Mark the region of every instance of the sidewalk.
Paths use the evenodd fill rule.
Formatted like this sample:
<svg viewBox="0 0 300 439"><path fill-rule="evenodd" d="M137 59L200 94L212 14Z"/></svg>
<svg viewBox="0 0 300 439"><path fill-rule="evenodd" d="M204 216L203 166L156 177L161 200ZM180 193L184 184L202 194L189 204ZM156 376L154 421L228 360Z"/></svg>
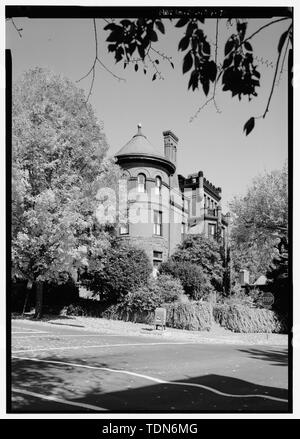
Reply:
<svg viewBox="0 0 300 439"><path fill-rule="evenodd" d="M102 334L111 334L131 336L139 336L137 335L156 337L160 339L193 341L198 343L213 344L271 345L276 345L287 346L288 342L288 334L234 333L215 324L210 331L191 331L169 328L164 331L160 330L155 330L154 326L141 323L136 323L105 319L101 318L70 316L49 316L45 315L40 321L31 320L29 316L22 318L18 316L12 319L25 324L42 324L47 326L56 324L60 326L71 327L80 331L89 331L98 332Z"/></svg>

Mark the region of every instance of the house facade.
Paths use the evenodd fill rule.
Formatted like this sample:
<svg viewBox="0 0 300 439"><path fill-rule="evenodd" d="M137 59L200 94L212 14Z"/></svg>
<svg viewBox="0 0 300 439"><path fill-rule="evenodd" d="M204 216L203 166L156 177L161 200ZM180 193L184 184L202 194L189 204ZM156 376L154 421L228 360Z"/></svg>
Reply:
<svg viewBox="0 0 300 439"><path fill-rule="evenodd" d="M203 234L219 240L226 248L228 244L228 229L229 217L222 214L221 203L221 187L216 187L205 178L202 171L185 177L177 174L177 151L179 138L170 130L163 132L163 151L151 144L142 131L140 123L137 132L119 151L115 156L117 162L123 170L123 177L126 181L127 194L126 207L126 220L120 224L118 235L120 239L129 241L133 244L144 249L153 264L154 268L158 267L160 263L168 258L187 235L192 234Z"/></svg>

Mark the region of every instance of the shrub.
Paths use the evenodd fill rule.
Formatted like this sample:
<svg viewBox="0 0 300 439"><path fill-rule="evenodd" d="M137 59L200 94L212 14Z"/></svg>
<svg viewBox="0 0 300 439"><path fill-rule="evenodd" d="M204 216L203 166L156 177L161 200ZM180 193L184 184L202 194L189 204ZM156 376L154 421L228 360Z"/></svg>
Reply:
<svg viewBox="0 0 300 439"><path fill-rule="evenodd" d="M139 287L136 291L130 292L125 296L120 297L118 303L110 306L103 315L104 317L142 323L153 323L155 309L166 303L178 300L184 301L184 291L179 280L167 275L162 275L155 279L150 279L146 285Z"/></svg>
<svg viewBox="0 0 300 439"><path fill-rule="evenodd" d="M119 298L137 289L142 285L147 283L149 277L152 271L151 263L144 250L122 243L116 243L113 247L109 249L105 259L104 265L90 274L91 280L88 287L93 290L95 294L99 294L110 303L116 303Z"/></svg>
<svg viewBox="0 0 300 439"><path fill-rule="evenodd" d="M203 235L189 235L178 247L178 248L172 256L173 260L181 263L184 262L188 262L197 266L206 277L207 280L211 283L212 287L218 291L223 291L223 284L224 268L222 251L223 251L219 243L214 238L208 238Z"/></svg>
<svg viewBox="0 0 300 439"><path fill-rule="evenodd" d="M76 316L97 317L101 317L105 309L105 305L97 300L80 298L80 299L73 303L63 307L64 308L60 311L60 315L67 316Z"/></svg>
<svg viewBox="0 0 300 439"><path fill-rule="evenodd" d="M162 304L162 299L155 289L148 285L140 287L136 292L130 292L125 296L122 297L118 303L112 305L103 313L103 317L120 320L136 322L137 323L152 323L154 316L154 310Z"/></svg>
<svg viewBox="0 0 300 439"><path fill-rule="evenodd" d="M68 305L77 301L79 297L79 289L72 279L68 279L64 284L60 284L45 282L44 286L43 303L43 307L46 312L56 313L60 311L63 307ZM27 281L11 282L11 307L12 311L21 312L23 311L25 303L26 301L26 307L25 312L34 307L36 298L36 285L34 282L31 289L27 289Z"/></svg>
<svg viewBox="0 0 300 439"><path fill-rule="evenodd" d="M228 305L240 305L252 307L256 306L257 297L256 299L257 294L254 292L250 292L248 295L245 291L245 290L236 286L234 290L231 291L231 295L227 297L221 296L220 295L217 302L222 303Z"/></svg>
<svg viewBox="0 0 300 439"><path fill-rule="evenodd" d="M289 282L289 266L287 249L285 247L287 244L282 248L285 249L273 259L272 264L266 274L268 279L268 283L269 291L273 293L275 301L274 302L273 308L283 316L287 316L289 312L290 303L292 295L292 289L291 282Z"/></svg>
<svg viewBox="0 0 300 439"><path fill-rule="evenodd" d="M205 302L175 303L177 302L166 305L167 313L167 326L180 329L193 330L193 331L210 330L213 320L212 311L212 307L209 303Z"/></svg>
<svg viewBox="0 0 300 439"><path fill-rule="evenodd" d="M213 309L213 314L215 321L221 325L221 326L234 332L253 333L268 333L272 332L277 333L285 331L285 323L277 316L279 315L272 310L255 308L247 306L239 305L217 304Z"/></svg>
<svg viewBox="0 0 300 439"><path fill-rule="evenodd" d="M185 292L191 299L198 300L202 298L206 298L213 290L213 289L208 279L206 274L201 270L201 268L192 263L186 261L180 262L171 259L160 265L160 273L172 275L176 278L180 279Z"/></svg>
<svg viewBox="0 0 300 439"><path fill-rule="evenodd" d="M160 274L154 282L154 287L164 303L173 302L183 298L185 292L180 279L177 279L170 275L164 274Z"/></svg>

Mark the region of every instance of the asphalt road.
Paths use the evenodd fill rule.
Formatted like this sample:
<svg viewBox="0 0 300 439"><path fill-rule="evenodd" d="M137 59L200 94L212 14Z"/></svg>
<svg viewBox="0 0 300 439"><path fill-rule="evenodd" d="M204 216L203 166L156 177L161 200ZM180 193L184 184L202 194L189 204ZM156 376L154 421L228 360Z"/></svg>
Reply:
<svg viewBox="0 0 300 439"><path fill-rule="evenodd" d="M15 320L12 326L12 397L11 412L16 413L61 413L128 412L165 412L169 413L176 412L240 412L244 413L277 412L288 412L288 382L287 349L281 346L256 346L213 344L203 344L191 342L165 340L159 337L119 335L106 335L62 325L46 325L35 322L19 322Z"/></svg>

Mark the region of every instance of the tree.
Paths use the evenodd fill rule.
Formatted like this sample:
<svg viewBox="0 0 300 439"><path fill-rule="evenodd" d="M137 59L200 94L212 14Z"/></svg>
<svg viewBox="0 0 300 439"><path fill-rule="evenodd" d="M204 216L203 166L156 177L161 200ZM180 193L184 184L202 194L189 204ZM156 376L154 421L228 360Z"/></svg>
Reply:
<svg viewBox="0 0 300 439"><path fill-rule="evenodd" d="M281 171L274 171L258 177L254 180L245 197L235 197L230 204L230 209L232 214L231 245L231 257L235 271L238 272L240 268L249 268L255 276L264 273L268 268L276 254L281 253L283 247L287 246L288 238L288 183L287 164L285 164Z"/></svg>
<svg viewBox="0 0 300 439"><path fill-rule="evenodd" d="M170 275L180 280L186 294L193 300L197 300L207 298L214 290L207 274L203 272L202 268L194 263L185 260L181 261L176 260L176 261L171 258L163 263L161 265L159 269L162 275Z"/></svg>
<svg viewBox="0 0 300 439"><path fill-rule="evenodd" d="M13 279L23 279L37 286L36 317L40 317L42 312L43 284L47 282L63 283L72 278L76 279L78 269L88 265L88 260L91 255L100 255L109 244L109 233L95 222L96 195L99 185L96 178L100 171L107 148L106 140L90 105L86 104L84 94L69 81L41 68L36 68L26 73L13 87L12 138L12 171L13 175L12 192L12 257Z"/></svg>
<svg viewBox="0 0 300 439"><path fill-rule="evenodd" d="M182 67L182 74L189 73L188 89L195 91L201 87L205 96L211 95L198 110L191 122L209 102L213 102L219 112L215 99L217 83L222 83L222 91L229 91L233 97L237 96L240 101L245 96L250 100L258 95L257 89L260 85L260 73L255 62L255 55L251 42L261 32L270 26L276 26L278 22L286 21L286 29L280 36L278 40L278 53L274 75L269 95L264 112L260 115L253 116L245 123L243 130L247 136L253 129L256 120L267 117L276 82L281 75L285 64L287 52L291 62L292 56L291 48L293 41L292 12L290 8L285 9L286 16L266 22L251 34L247 33L247 20L239 18L224 18L223 11L218 9L218 14L211 15L208 10L204 11L200 8L182 11L178 20L175 13L169 12L169 19L173 24L176 19L175 27L182 28L182 36L178 44L178 51L184 52ZM125 69L128 65L132 65L136 73L141 69L145 75L151 70L152 81L163 78L159 68L160 62L167 61L174 69L174 64L169 56L157 48L160 36L166 33L165 21L159 16L146 18L111 20L104 19L106 23L104 30L109 33L106 39L108 51L113 54L116 63L122 62ZM88 95L89 100L95 78L95 71L97 63L108 70L103 64L98 53L98 41L96 19L93 23L95 42L95 57L92 66L84 77L92 75L91 85ZM205 26L205 21L208 17L212 23L212 16L215 22L215 34L214 49L212 50ZM219 31L220 25L226 21L231 27L227 40L221 42L219 38ZM124 79L117 76L109 70L119 81Z"/></svg>
<svg viewBox="0 0 300 439"><path fill-rule="evenodd" d="M145 10L142 17L127 19L104 18L105 25L104 29L108 34L106 39L108 51L113 55L116 63L123 63L124 69L131 65L135 72L142 71L146 75L150 70L152 81L163 78L160 69L160 62L168 62L173 69L174 64L169 56L156 45L167 30L166 22L169 21L182 31L181 39L177 43L178 51L183 52L182 74L189 73L188 88L194 91L201 89L208 98L199 108L192 120L196 117L203 108L211 101L218 110L215 98L217 85L222 83L222 91L229 91L233 97L237 96L240 101L245 96L250 100L258 95L257 89L260 85L260 73L255 62L255 54L251 43L258 35L262 36L265 29L275 26L280 22L286 22L286 29L278 38L278 52L273 79L265 108L262 114L252 116L243 126L246 136L253 130L256 120L267 117L276 82L280 77L286 64L291 72L292 62L293 24L292 26L293 8L278 8L279 17L268 20L251 34L247 33L248 19L235 17L236 11L232 11L228 8L161 8L150 12L149 17L145 17ZM95 44L95 55L91 66L79 81L91 75L91 82L87 97L88 102L92 91L96 74L96 67L100 66L118 80L124 80L104 64L98 50L98 36L96 19L92 18ZM214 23L215 27L213 49L205 26L207 22ZM220 41L220 26L226 23L229 28L228 37L225 41ZM12 15L8 9L7 18L21 37L23 29L17 28ZM274 8L274 15L278 12Z"/></svg>
<svg viewBox="0 0 300 439"><path fill-rule="evenodd" d="M113 303L125 296L130 292L134 292L138 288L146 284L152 271L152 267L149 259L143 250L126 243L114 239L110 248L102 255L95 260L92 268L89 269L86 275L87 283L88 288L105 300L109 303Z"/></svg>
<svg viewBox="0 0 300 439"><path fill-rule="evenodd" d="M274 294L275 300L273 307L279 312L284 315L288 314L289 308L289 303L291 295L291 286L289 282L289 278L288 255L287 249L284 245L281 250L280 254L276 255L272 261L271 265L266 273L268 281L270 291Z"/></svg>
<svg viewBox="0 0 300 439"><path fill-rule="evenodd" d="M238 96L239 100L246 95L249 100L258 95L257 89L260 85L260 74L255 63L253 49L250 41L260 32L270 26L282 21L287 21L287 28L279 38L278 47L278 53L275 71L269 97L263 114L251 118L243 125L246 136L253 130L256 119L265 118L268 112L276 81L278 79L280 62L282 71L288 49L292 44L292 12L287 10L288 16L279 18L266 23L249 36L247 32L247 21L237 18L235 20L235 30L223 44L223 54L220 59L218 51L220 52L219 30L220 18L215 18L215 49L212 51L205 29L205 16L201 9L197 12L187 10L177 21L175 26L183 30L182 37L178 44L178 50L184 52L182 67L182 74L190 73L188 89L198 90L200 86L207 97L211 88L213 90L211 98L203 104L202 109L209 101L213 101L216 107L215 96L217 82L222 79L222 90L231 92L232 97ZM128 64L133 64L136 72L141 64L145 75L147 73L146 59L153 66L155 71L151 80L161 77L157 66L160 62L159 58L166 60L175 68L170 58L153 47L159 38L159 33L165 34L165 27L162 19L158 17L132 19L123 19L118 22L114 21L107 24L104 29L110 32L106 40L108 44L108 51L113 53L116 63L123 62L125 69ZM97 40L96 24L94 19L95 36ZM231 23L233 19L229 18L227 22Z"/></svg>
<svg viewBox="0 0 300 439"><path fill-rule="evenodd" d="M207 278L210 285L218 291L222 291L223 287L223 278L224 270L221 246L214 239L208 238L203 235L190 235L179 245L177 249L171 257L171 260L177 263L185 263L185 262L196 265L203 274L202 278L200 282L203 285L207 283Z"/></svg>

